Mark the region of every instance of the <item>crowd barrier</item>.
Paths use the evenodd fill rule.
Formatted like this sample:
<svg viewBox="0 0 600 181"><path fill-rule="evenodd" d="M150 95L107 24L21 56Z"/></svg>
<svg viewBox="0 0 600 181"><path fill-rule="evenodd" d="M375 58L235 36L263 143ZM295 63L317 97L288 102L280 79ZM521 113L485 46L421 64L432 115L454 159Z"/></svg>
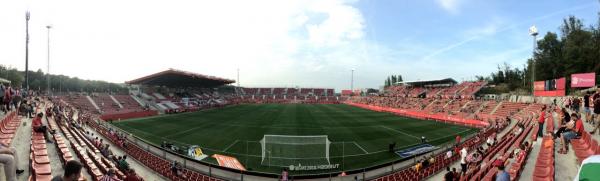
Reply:
<svg viewBox="0 0 600 181"><path fill-rule="evenodd" d="M479 120L467 119L460 117L448 115L435 114L431 114L421 111L409 110L377 106L357 103L349 102L344 102L346 104L370 110L381 112L388 112L399 115L409 117L421 119L428 119L440 121L447 123L457 124L462 125L481 128L482 127L486 127L490 124L488 122L480 121Z"/></svg>

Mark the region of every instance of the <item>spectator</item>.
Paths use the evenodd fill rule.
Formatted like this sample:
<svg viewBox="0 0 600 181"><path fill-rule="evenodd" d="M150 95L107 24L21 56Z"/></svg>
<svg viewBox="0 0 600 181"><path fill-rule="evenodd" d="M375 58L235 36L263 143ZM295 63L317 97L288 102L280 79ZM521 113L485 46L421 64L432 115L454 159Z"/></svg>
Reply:
<svg viewBox="0 0 600 181"><path fill-rule="evenodd" d="M461 138L460 134L459 136L458 134L455 139L455 145L456 145L460 144Z"/></svg>
<svg viewBox="0 0 600 181"><path fill-rule="evenodd" d="M422 164L423 168L427 168L430 164L429 159L425 158L423 158L421 162L422 162Z"/></svg>
<svg viewBox="0 0 600 181"><path fill-rule="evenodd" d="M595 122L595 126L594 129L589 133L594 134L597 129L600 129L600 90L598 90L598 91L593 97L593 103L594 103L593 107L592 120L596 121ZM600 132L599 133L600 135Z"/></svg>
<svg viewBox="0 0 600 181"><path fill-rule="evenodd" d="M454 174L453 178L455 179L453 180L459 180L460 178L460 173L456 171L458 170L456 168L452 168L452 173Z"/></svg>
<svg viewBox="0 0 600 181"><path fill-rule="evenodd" d="M494 144L494 139L493 141L492 136L489 136L486 141L488 147L492 147Z"/></svg>
<svg viewBox="0 0 600 181"><path fill-rule="evenodd" d="M444 180L447 181L454 181L454 174L451 170L450 167L447 167L446 169L447 173L444 176Z"/></svg>
<svg viewBox="0 0 600 181"><path fill-rule="evenodd" d="M543 126L545 122L545 116L546 106L544 105L541 110L541 112L538 122L538 138L544 137L543 136L543 132L544 126Z"/></svg>
<svg viewBox="0 0 600 181"><path fill-rule="evenodd" d="M571 117L571 122L567 123L566 127L566 131L561 135L561 143L562 147L559 151L559 153L564 154L568 153L568 144L572 138L573 139L574 139L580 136L584 130L583 124L581 120L579 118L578 114L572 112Z"/></svg>
<svg viewBox="0 0 600 181"><path fill-rule="evenodd" d="M563 120L562 118L561 124L559 128L555 133L554 136L553 134L554 139L558 138L562 133L566 131L566 124L570 122L571 122L571 117L566 109L567 108L562 108L561 112L562 116Z"/></svg>
<svg viewBox="0 0 600 181"><path fill-rule="evenodd" d="M48 143L53 143L50 139L48 132L49 132L46 126L42 124L42 121L43 113L39 113L36 118L35 117L32 121L32 127L34 131L40 133L44 133L44 136Z"/></svg>
<svg viewBox="0 0 600 181"><path fill-rule="evenodd" d="M125 179L123 180L126 181L143 181L143 179L137 175L134 169L132 168L133 169L129 169L129 171L128 171Z"/></svg>
<svg viewBox="0 0 600 181"><path fill-rule="evenodd" d="M461 159L460 162L461 166L461 170L462 174L465 174L467 170L467 160L466 158L468 154L466 146L465 148L464 146L460 152Z"/></svg>
<svg viewBox="0 0 600 181"><path fill-rule="evenodd" d="M129 165L126 161L127 156L125 155L123 155L122 159L119 160L118 164L118 168L123 171L125 171L129 170Z"/></svg>
<svg viewBox="0 0 600 181"><path fill-rule="evenodd" d="M0 85L0 110L4 112L5 115L7 112L3 103L5 94L5 87L1 82Z"/></svg>
<svg viewBox="0 0 600 181"><path fill-rule="evenodd" d="M116 172L114 168L110 168L106 174L99 179L99 181L122 181L116 176L115 172L116 174Z"/></svg>
<svg viewBox="0 0 600 181"><path fill-rule="evenodd" d="M504 170L505 168L504 164L499 164L501 165L497 165L498 171L498 173L496 175L496 181L510 181L510 177L509 173Z"/></svg>
<svg viewBox="0 0 600 181"><path fill-rule="evenodd" d="M584 106L584 110L585 118L586 122L591 123L593 123L593 120L591 118L590 99L590 93L588 92L587 91L583 98Z"/></svg>
<svg viewBox="0 0 600 181"><path fill-rule="evenodd" d="M448 150L446 153L446 159L450 159L452 156L452 150Z"/></svg>
<svg viewBox="0 0 600 181"><path fill-rule="evenodd" d="M177 161L174 161L171 167L172 174L173 174L178 177L185 179L186 179L186 177L181 170L181 167Z"/></svg>
<svg viewBox="0 0 600 181"><path fill-rule="evenodd" d="M526 149L526 143L520 145L518 150L516 153L516 158L517 162L519 162L523 161L526 155L527 149L526 151L527 147Z"/></svg>
<svg viewBox="0 0 600 181"><path fill-rule="evenodd" d="M16 153L16 151L14 147L9 148L7 144L1 143L0 148L0 163L4 164L4 169L5 177L7 181L15 181L17 180L16 175L21 175L24 171L25 170L18 169L18 157Z"/></svg>
<svg viewBox="0 0 600 181"><path fill-rule="evenodd" d="M287 169L283 169L281 176L281 181L288 181L288 173Z"/></svg>
<svg viewBox="0 0 600 181"><path fill-rule="evenodd" d="M58 176L54 177L51 181L77 181L81 176L82 164L77 161L73 160L71 160L66 163L64 167L64 172L63 176Z"/></svg>

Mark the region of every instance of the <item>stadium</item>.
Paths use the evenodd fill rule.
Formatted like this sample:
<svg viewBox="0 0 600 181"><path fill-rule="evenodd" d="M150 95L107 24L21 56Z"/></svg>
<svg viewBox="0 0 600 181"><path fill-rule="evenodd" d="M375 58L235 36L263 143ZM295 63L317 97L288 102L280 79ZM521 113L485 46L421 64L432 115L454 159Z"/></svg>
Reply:
<svg viewBox="0 0 600 181"><path fill-rule="evenodd" d="M223 15L213 17L202 13L229 10L228 3L164 3L148 2L147 8L139 8L137 3L107 1L102 3L83 2L77 5L63 2L49 3L7 4L16 10L26 6L24 29L8 28L7 32L24 30L24 56L9 51L1 55L0 73L0 181L150 181L175 180L179 181L360 180L390 181L435 180L455 181L570 180L600 180L600 80L600 24L587 25L575 15L598 20L599 3L577 4L553 1L537 14L525 14L500 1L489 5L440 1L428 3L380 4L376 2L269 2L241 3L242 9L234 8L235 18ZM405 18L414 12L426 24L443 23L445 36L434 35L433 43L413 31L437 32L420 23L401 31L420 40L388 34L395 22L383 17ZM474 21L494 24L477 30L454 31L456 22L467 25ZM481 19L475 16L489 12L465 12L459 8L486 9L499 18ZM538 39L538 27L523 24L538 23L541 28L559 26L558 34L550 30ZM430 47L453 36L465 39L438 49ZM32 19L31 11L54 20L58 27ZM510 18L503 11L514 12L523 22L504 24ZM0 49L12 50L16 40L7 39L9 43L0 42ZM394 13L405 6L428 11ZM530 34L510 34L518 28L528 28ZM83 20L65 15L74 12L92 20ZM88 21L111 27L89 25ZM249 26L243 27L224 25L229 23ZM41 43L39 34L48 35ZM538 6L524 2L523 7ZM15 11L5 11L9 18ZM158 24L149 30L145 25ZM439 12L445 16L429 16Z"/></svg>

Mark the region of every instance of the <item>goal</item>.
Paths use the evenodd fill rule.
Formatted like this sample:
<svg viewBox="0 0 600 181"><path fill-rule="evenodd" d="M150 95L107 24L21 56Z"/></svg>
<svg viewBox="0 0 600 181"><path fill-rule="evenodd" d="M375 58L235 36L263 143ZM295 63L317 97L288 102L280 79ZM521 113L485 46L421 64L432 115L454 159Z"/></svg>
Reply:
<svg viewBox="0 0 600 181"><path fill-rule="evenodd" d="M292 165L326 165L330 164L329 159L329 154L330 142L327 135L301 136L291 135L264 135L262 140L260 141L262 149L262 159L261 164L271 166L281 166L286 167Z"/></svg>

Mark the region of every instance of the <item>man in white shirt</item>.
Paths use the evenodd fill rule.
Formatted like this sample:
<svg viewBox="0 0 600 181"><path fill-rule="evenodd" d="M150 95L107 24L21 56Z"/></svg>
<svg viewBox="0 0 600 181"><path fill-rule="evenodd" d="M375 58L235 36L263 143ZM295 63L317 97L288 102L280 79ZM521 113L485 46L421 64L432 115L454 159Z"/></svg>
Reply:
<svg viewBox="0 0 600 181"><path fill-rule="evenodd" d="M486 143L487 141L487 145L490 147L493 146L494 142L494 141L491 136L489 138L488 136Z"/></svg>
<svg viewBox="0 0 600 181"><path fill-rule="evenodd" d="M460 152L461 159L460 161L461 167L462 171L461 169L462 174L465 174L467 170L467 162L466 158L468 154L467 148L465 147L464 146Z"/></svg>

